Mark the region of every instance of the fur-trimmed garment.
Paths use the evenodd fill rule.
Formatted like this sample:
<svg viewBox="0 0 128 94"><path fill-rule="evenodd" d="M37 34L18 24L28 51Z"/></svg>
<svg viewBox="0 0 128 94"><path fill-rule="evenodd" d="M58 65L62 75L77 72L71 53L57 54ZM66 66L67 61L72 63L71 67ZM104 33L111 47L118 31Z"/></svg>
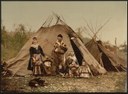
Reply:
<svg viewBox="0 0 128 94"><path fill-rule="evenodd" d="M54 60L57 66L56 65L57 69L57 73L59 70L60 69L61 69L61 68L64 64L64 55L67 50L66 44L62 41L60 42L57 40L54 45L54 49L53 50L52 55L54 58ZM60 68L59 67L60 65Z"/></svg>
<svg viewBox="0 0 128 94"><path fill-rule="evenodd" d="M42 56L46 56L45 55L43 51L39 44L35 44L37 45L32 44L29 50L30 54L30 57L28 66L28 70L32 70L34 75L38 75L42 74L41 71L41 65L43 61L42 60Z"/></svg>
<svg viewBox="0 0 128 94"><path fill-rule="evenodd" d="M64 54L67 50L66 44L62 41L60 42L57 40L54 45L55 49L54 51L57 53L62 54Z"/></svg>

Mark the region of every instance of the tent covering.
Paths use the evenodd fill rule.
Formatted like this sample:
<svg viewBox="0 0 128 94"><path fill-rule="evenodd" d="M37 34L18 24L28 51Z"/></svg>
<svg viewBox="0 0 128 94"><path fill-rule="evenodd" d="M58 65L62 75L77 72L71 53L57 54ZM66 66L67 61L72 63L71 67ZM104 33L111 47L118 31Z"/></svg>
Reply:
<svg viewBox="0 0 128 94"><path fill-rule="evenodd" d="M102 44L102 41L98 40L100 41L96 41L96 40L92 38L92 40L91 40L85 45L86 47L89 51L99 63L99 64L103 67L108 71L126 71L126 66L127 68L125 61L117 55L114 53L113 53L105 48Z"/></svg>
<svg viewBox="0 0 128 94"><path fill-rule="evenodd" d="M66 44L68 48L68 52L67 50L65 57L68 53L73 52L74 52L79 62L78 62L81 66L81 59L84 59L86 63L89 67L93 75L97 75L106 73L106 69L99 64L98 62L91 54L84 45L80 38L77 35L73 30L73 29L66 24L60 19L58 17L59 21L57 20L56 24L55 24L51 26L44 26L40 27L38 31L30 38L22 48L17 55L17 56L7 61L8 67L8 69L12 71L14 77L16 75L21 76L25 76L31 74L32 72L28 70L27 69L28 64L30 56L29 55L29 49L32 42L32 40L33 36L36 36L40 45L43 49L45 54L52 57L52 51L54 46L53 45L56 40L57 40L57 35L62 33L64 41ZM55 72L55 67L53 67L53 75ZM52 62L54 63L53 66L57 65L56 64L56 62ZM74 37L75 38L71 40L72 37ZM61 22L61 24L58 23Z"/></svg>

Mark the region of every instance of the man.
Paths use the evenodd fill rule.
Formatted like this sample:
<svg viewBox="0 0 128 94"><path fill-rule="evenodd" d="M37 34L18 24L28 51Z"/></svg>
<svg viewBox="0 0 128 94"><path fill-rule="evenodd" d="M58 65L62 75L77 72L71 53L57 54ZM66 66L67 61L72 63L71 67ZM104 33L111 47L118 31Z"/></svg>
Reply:
<svg viewBox="0 0 128 94"><path fill-rule="evenodd" d="M64 62L64 55L67 50L66 44L63 42L63 37L60 33L57 37L57 41L55 42L53 52L54 60L57 66L56 65L57 69L57 73L60 72L64 71L63 70Z"/></svg>

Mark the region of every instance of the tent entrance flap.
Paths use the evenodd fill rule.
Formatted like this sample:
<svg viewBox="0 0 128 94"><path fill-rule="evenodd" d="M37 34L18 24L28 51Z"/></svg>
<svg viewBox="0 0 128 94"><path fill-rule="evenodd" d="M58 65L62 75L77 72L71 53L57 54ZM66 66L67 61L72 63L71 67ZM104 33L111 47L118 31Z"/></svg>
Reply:
<svg viewBox="0 0 128 94"><path fill-rule="evenodd" d="M78 61L78 64L81 65L82 65L83 56L82 56L81 52L73 41L70 39L71 44L74 51L76 57Z"/></svg>
<svg viewBox="0 0 128 94"><path fill-rule="evenodd" d="M115 67L111 64L111 62L105 54L103 53L101 57L102 60L105 68L107 71L117 71Z"/></svg>

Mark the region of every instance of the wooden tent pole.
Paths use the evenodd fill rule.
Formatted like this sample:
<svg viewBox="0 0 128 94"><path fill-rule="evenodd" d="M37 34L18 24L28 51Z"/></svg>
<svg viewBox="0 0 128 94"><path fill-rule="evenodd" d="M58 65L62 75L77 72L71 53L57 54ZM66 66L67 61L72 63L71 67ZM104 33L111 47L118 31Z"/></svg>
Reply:
<svg viewBox="0 0 128 94"><path fill-rule="evenodd" d="M116 51L115 49L116 60L116 64L118 64L117 55L117 38L115 38L115 43ZM115 67L117 69L118 73L120 71Z"/></svg>
<svg viewBox="0 0 128 94"><path fill-rule="evenodd" d="M42 26L44 26L48 20L50 16L45 20L45 21Z"/></svg>
<svg viewBox="0 0 128 94"><path fill-rule="evenodd" d="M121 68L125 71L127 71L122 65Z"/></svg>
<svg viewBox="0 0 128 94"><path fill-rule="evenodd" d="M88 32L88 29L85 27L84 26L85 31L83 32L86 34L85 30L86 31ZM92 34L86 33L92 38L94 38L90 35Z"/></svg>
<svg viewBox="0 0 128 94"><path fill-rule="evenodd" d="M91 70L90 69L90 68L87 64L88 69L91 74L92 78L94 76Z"/></svg>
<svg viewBox="0 0 128 94"><path fill-rule="evenodd" d="M118 72L120 71L115 67L117 66L114 66Z"/></svg>
<svg viewBox="0 0 128 94"><path fill-rule="evenodd" d="M111 19L108 19L100 28L96 31L95 35L106 25L109 21Z"/></svg>
<svg viewBox="0 0 128 94"><path fill-rule="evenodd" d="M91 30L91 28L86 20L84 21L86 22L88 29L89 27L90 32L91 32L95 35L92 37L94 37L98 38L95 34L93 30L93 26ZM92 26L92 25L91 24L91 26Z"/></svg>
<svg viewBox="0 0 128 94"><path fill-rule="evenodd" d="M53 17L51 17L49 22L48 27L49 27L53 19Z"/></svg>

